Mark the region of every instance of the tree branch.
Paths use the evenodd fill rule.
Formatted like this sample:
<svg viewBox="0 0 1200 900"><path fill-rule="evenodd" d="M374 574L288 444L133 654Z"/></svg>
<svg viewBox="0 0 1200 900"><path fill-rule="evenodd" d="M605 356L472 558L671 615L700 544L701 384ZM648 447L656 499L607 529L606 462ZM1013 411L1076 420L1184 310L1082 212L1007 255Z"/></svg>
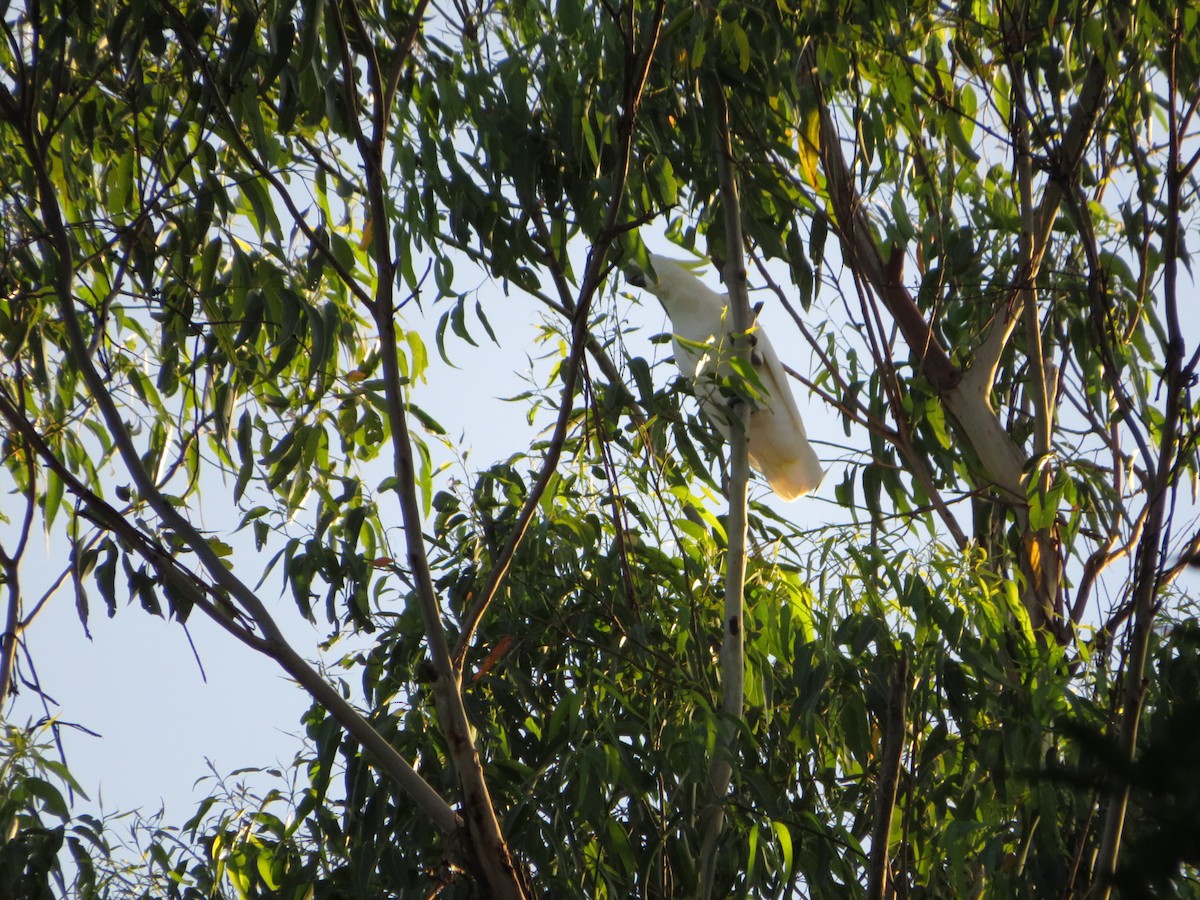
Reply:
<svg viewBox="0 0 1200 900"><path fill-rule="evenodd" d="M383 90L384 77L373 51L365 53L368 83L372 86L374 105L370 113L373 128L369 137L353 117L356 141L365 171L365 184L373 235L372 254L376 270L374 293L367 305L373 315L382 362L386 411L390 427L394 472L394 488L403 520L407 560L422 617L434 678L432 689L439 720L462 791L465 831L473 862L481 874L491 895L499 900L523 900L525 892L499 822L463 700L460 674L453 664L439 600L426 554L411 437L408 428L405 393L396 334L395 272L383 165L391 94ZM344 77L351 104L356 107L357 93L349 39L339 10L346 6L361 32L363 21L353 0L342 0L334 20L342 43Z"/></svg>
<svg viewBox="0 0 1200 900"><path fill-rule="evenodd" d="M872 832L867 896L869 900L883 900L888 894L889 882L890 836L896 800L904 742L907 726L906 710L908 683L908 656L901 651L894 668L883 733L880 765L881 769L875 793L875 816Z"/></svg>
<svg viewBox="0 0 1200 900"><path fill-rule="evenodd" d="M724 805L731 784L734 740L744 711L744 591L746 567L749 464L747 433L750 409L745 400L734 400L729 416L730 476L728 491L727 542L722 641L719 657L722 689L722 717L709 771L711 796L702 818L704 832L700 855L702 868L698 899L705 900L713 895L719 842L724 825ZM734 357L748 363L752 346L745 338L754 324L748 297L741 223L741 207L734 165L728 108L722 84L714 77L705 94L716 119L715 135L717 170L726 242L724 271L734 338L731 342Z"/></svg>
<svg viewBox="0 0 1200 900"><path fill-rule="evenodd" d="M20 579L20 564L31 533L37 502L37 468L27 445L24 454L27 473L27 483L23 492L26 506L15 549L10 553L0 547L0 568L8 595L4 630L0 637L0 717L3 717L3 708L12 690L17 646L26 624L22 620L22 599Z"/></svg>
<svg viewBox="0 0 1200 900"><path fill-rule="evenodd" d="M990 390L980 385L963 386L963 372L955 366L905 286L897 279L890 277L840 146L840 135L827 105L817 69L814 44L810 40L801 55L797 76L808 101L815 104L820 119L819 148L833 215L832 219L847 264L884 303L917 361L917 369L924 374L965 433L982 464L985 474L1011 502L1024 503L1024 492L1020 482L1025 457L1001 425L991 405Z"/></svg>
<svg viewBox="0 0 1200 900"><path fill-rule="evenodd" d="M1025 387L1026 394L1032 397L1035 427L1033 456L1042 460L1050 455L1054 412L1046 375L1047 361L1044 356L1036 288L1034 258L1035 214L1032 197L1033 168L1029 140L1030 125L1025 94L1023 56L1014 52L1008 61L1013 94L1011 131L1019 199L1020 231L1018 248L1020 277L1016 285L1012 307L1023 312L1026 329L1026 356L1032 384ZM1057 622L1056 608L1062 573L1053 524L1032 534L1038 552L1021 553L1021 567L1025 580L1024 605L1035 625ZM1044 464L1037 467L1037 490L1043 494L1049 490L1053 477L1052 466ZM993 383L996 357L988 374L988 391ZM1037 251L1039 257L1045 252L1042 248ZM995 328L998 335L1006 329Z"/></svg>
<svg viewBox="0 0 1200 900"><path fill-rule="evenodd" d="M1031 191L1023 196L1023 255L1013 291L996 309L991 323L965 373L954 366L906 288L889 275L840 147L840 138L826 102L817 69L814 45L810 41L801 55L798 78L802 90L819 114L819 148L835 225L847 265L868 284L887 307L926 377L978 457L984 476L1013 508L1023 531L1028 529L1025 480L1026 454L1001 423L991 399L998 364L1024 307L1029 305L1031 335L1038 328L1031 286L1035 283L1066 188L1077 180L1084 148L1091 139L1109 81L1104 59L1094 55L1057 157L1058 168L1045 190L1035 217L1031 211ZM1023 600L1034 624L1053 618L1062 569L1055 538L1046 530L1026 537L1018 551L1030 586ZM1052 421L1039 335L1031 365L1039 368L1034 380L1043 388L1038 410L1038 446L1048 445L1047 427ZM1029 164L1029 155L1018 150L1018 166ZM1027 190L1031 182L1031 173L1021 180Z"/></svg>

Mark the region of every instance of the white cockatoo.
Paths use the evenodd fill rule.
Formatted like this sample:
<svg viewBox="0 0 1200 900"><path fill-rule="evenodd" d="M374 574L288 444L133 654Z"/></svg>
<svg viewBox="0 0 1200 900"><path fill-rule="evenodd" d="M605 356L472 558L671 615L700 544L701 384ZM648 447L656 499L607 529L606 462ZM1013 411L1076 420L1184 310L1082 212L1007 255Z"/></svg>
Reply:
<svg viewBox="0 0 1200 900"><path fill-rule="evenodd" d="M704 415L728 439L729 403L715 384L720 377L721 356L732 352L728 339L733 331L728 295L719 295L708 287L678 261L650 253L653 273L634 272L630 281L657 296L672 323L674 356L681 373L690 381ZM823 469L809 441L783 366L766 335L755 329L752 356L755 371L768 394L750 414L747 431L749 460L781 498L788 501L814 490L822 480ZM684 342L709 345L713 349L706 353Z"/></svg>

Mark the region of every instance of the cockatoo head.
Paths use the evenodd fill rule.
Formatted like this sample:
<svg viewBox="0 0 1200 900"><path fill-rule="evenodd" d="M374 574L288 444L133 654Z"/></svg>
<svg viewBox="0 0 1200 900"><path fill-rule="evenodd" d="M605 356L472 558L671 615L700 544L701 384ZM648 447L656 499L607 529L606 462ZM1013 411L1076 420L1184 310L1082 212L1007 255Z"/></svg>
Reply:
<svg viewBox="0 0 1200 900"><path fill-rule="evenodd" d="M726 304L725 297L714 292L690 270L704 266L701 262L687 263L651 253L649 258L653 268L652 273L635 269L628 274L630 282L651 291L659 300L677 330L692 339L694 329L686 326L691 322L703 322L705 328L711 328L715 316L719 318Z"/></svg>

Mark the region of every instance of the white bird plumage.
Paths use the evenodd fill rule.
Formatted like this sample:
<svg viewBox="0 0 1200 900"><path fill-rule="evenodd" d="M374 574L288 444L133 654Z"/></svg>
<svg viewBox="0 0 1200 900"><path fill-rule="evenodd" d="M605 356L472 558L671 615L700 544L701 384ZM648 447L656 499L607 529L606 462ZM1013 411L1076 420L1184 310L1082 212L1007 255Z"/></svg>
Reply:
<svg viewBox="0 0 1200 900"><path fill-rule="evenodd" d="M675 360L682 374L690 381L703 413L724 437L728 438L728 403L716 386L715 380L720 377L720 357L731 352L727 339L733 331L727 295L719 295L708 287L678 261L650 253L653 273L639 273L634 282L655 294L671 320ZM751 413L747 429L748 451L751 465L761 473L780 497L788 501L816 489L824 474L818 458L809 441L783 366L762 329L754 330L753 366L768 395ZM703 353L683 341L713 346L717 353Z"/></svg>

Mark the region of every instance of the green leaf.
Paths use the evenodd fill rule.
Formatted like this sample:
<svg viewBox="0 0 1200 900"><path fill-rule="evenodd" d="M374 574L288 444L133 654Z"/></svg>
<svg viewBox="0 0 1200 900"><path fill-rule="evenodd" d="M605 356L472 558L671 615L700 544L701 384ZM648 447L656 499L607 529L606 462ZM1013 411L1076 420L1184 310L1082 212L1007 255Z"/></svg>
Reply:
<svg viewBox="0 0 1200 900"><path fill-rule="evenodd" d="M65 485L55 470L52 469L46 473L46 487L43 501L45 525L48 532L53 523L61 506Z"/></svg>
<svg viewBox="0 0 1200 900"><path fill-rule="evenodd" d="M931 427L940 446L944 449L950 449L952 445L952 440L946 428L946 421L944 409L940 401L936 398L929 398L926 403L924 413L925 419Z"/></svg>
<svg viewBox="0 0 1200 900"><path fill-rule="evenodd" d="M59 819L65 821L70 820L70 810L62 795L53 785L39 778L26 778L22 784L24 791L36 798L44 810Z"/></svg>
<svg viewBox="0 0 1200 900"><path fill-rule="evenodd" d="M821 122L819 106L814 102L802 106L797 141L801 172L808 186L814 190L820 190L820 132ZM820 221L819 215L815 220Z"/></svg>
<svg viewBox="0 0 1200 900"><path fill-rule="evenodd" d="M952 145L972 163L977 163L981 160L981 156L972 145L964 129L962 120L958 115L950 114L943 119L947 133Z"/></svg>
<svg viewBox="0 0 1200 900"><path fill-rule="evenodd" d="M785 877L781 880L786 881L790 880L791 874L794 870L794 861L792 840L790 830L784 822L772 821L771 826L775 834L783 858Z"/></svg>

